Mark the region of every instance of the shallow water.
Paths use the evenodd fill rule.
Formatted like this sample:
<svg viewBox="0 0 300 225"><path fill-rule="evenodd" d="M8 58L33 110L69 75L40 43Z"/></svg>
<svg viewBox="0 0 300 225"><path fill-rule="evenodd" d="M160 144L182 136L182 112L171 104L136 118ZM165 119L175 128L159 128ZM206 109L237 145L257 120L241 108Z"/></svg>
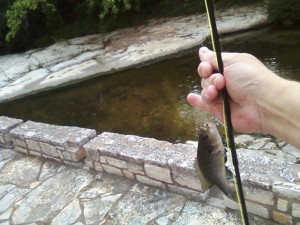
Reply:
<svg viewBox="0 0 300 225"><path fill-rule="evenodd" d="M199 80L196 70L199 62L197 54L198 48L182 56L139 68L127 70L110 75L103 76L66 88L60 89L0 105L0 115L61 125L72 125L96 129L98 133L107 131L151 137L172 142L183 142L187 140L196 140L196 131L200 122L206 120L210 116L191 107L186 101L186 95L190 92L199 92ZM227 51L249 52L255 55L265 63L271 69L281 75L293 79L300 80L300 31L277 31L266 29L239 34L231 35L222 39L223 49Z"/></svg>

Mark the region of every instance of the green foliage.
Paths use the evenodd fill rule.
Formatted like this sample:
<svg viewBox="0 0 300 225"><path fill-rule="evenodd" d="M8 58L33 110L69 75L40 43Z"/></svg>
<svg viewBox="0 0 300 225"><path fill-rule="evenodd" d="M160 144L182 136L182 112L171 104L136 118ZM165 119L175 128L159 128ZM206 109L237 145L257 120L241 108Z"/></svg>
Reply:
<svg viewBox="0 0 300 225"><path fill-rule="evenodd" d="M136 25L146 24L149 19L161 17L185 15L195 13L200 13L205 11L204 0L0 0L0 54L19 51L48 45L58 40L66 39L91 34L110 31L120 28ZM280 22L287 24L299 20L300 4L300 0L270 0L269 13L271 21ZM259 2L259 0L215 0L218 8L226 7L235 4L249 4Z"/></svg>
<svg viewBox="0 0 300 225"><path fill-rule="evenodd" d="M133 11L131 10L139 11L141 2L139 1L141 0L87 0L88 6L90 11L92 11L96 9L100 9L99 18L101 20L110 15L116 16L116 15L124 13L127 11Z"/></svg>
<svg viewBox="0 0 300 225"><path fill-rule="evenodd" d="M28 15L36 11L39 11L46 14L50 12L54 12L55 8L53 4L49 3L45 0L16 0L8 10L6 13L7 25L9 29L9 31L6 36L6 40L9 41L13 39L20 30L22 26L29 26L28 21Z"/></svg>
<svg viewBox="0 0 300 225"><path fill-rule="evenodd" d="M285 26L290 26L295 23L300 21L300 1L298 0L270 0L268 7L268 12L270 20L275 23L281 24Z"/></svg>

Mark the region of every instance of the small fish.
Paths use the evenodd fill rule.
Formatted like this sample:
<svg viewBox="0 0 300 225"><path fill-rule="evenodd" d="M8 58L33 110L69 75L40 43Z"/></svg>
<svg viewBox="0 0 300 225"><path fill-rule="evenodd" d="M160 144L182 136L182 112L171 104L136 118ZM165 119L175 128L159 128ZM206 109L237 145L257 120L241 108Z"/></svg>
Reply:
<svg viewBox="0 0 300 225"><path fill-rule="evenodd" d="M233 184L227 181L226 177L225 160L225 156L224 147L219 133L214 123L210 123L200 128L198 143L197 156L195 160L195 168L198 175L202 184L209 186L216 185L226 196L235 201L237 201L237 197L236 190Z"/></svg>

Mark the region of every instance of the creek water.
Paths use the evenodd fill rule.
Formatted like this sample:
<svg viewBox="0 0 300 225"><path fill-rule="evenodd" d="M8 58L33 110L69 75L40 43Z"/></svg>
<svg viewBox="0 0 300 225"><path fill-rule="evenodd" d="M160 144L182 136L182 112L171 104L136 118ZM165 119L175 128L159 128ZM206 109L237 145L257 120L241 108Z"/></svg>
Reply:
<svg viewBox="0 0 300 225"><path fill-rule="evenodd" d="M98 133L106 131L150 137L171 142L183 142L187 140L197 140L196 134L200 123L211 118L211 116L192 107L186 102L186 97L189 92L200 92L200 80L196 71L199 61L196 48L183 55L169 59L150 65L119 72L109 75L102 76L68 87L1 104L0 109L0 115L60 125L70 125L96 129ZM261 60L272 70L281 76L300 81L300 30L279 30L264 29L254 31L228 35L222 38L223 51L247 52L255 55Z"/></svg>

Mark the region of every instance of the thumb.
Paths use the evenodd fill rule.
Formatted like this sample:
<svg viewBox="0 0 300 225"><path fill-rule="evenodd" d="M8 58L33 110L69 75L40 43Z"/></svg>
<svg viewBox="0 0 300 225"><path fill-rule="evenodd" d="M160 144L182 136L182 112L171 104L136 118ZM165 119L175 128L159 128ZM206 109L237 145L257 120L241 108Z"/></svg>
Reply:
<svg viewBox="0 0 300 225"><path fill-rule="evenodd" d="M215 52L214 52L210 50L206 47L201 47L199 50L199 55L201 62L205 62L204 61L208 62L212 65L214 70L217 71L218 71L217 61Z"/></svg>

